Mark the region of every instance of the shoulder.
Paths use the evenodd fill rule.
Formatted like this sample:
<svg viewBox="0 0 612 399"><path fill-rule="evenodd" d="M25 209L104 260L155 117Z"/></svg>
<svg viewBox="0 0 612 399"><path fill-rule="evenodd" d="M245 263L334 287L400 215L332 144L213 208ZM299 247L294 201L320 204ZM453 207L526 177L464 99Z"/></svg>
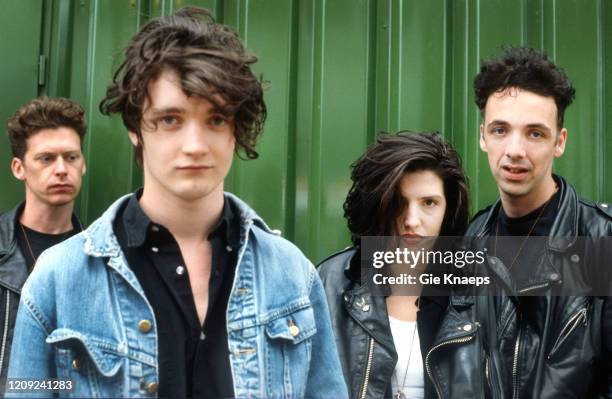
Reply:
<svg viewBox="0 0 612 399"><path fill-rule="evenodd" d="M356 252L357 251L356 247L348 247L348 248L330 255L318 264L317 267L318 271L321 276L328 276L334 274L343 273L346 267Z"/></svg>
<svg viewBox="0 0 612 399"><path fill-rule="evenodd" d="M37 291L45 291L47 287L65 284L69 282L79 281L79 276L85 268L83 266L87 261L88 257L83 250L84 242L85 242L83 233L81 232L56 245L49 248L40 255L33 270L24 287L24 292L36 291L37 295L42 294Z"/></svg>
<svg viewBox="0 0 612 399"><path fill-rule="evenodd" d="M249 240L253 240L252 244L261 250L265 250L267 255L275 257L294 257L307 260L305 256L299 248L295 244L281 236L281 232L277 230L270 230L262 227L256 224L252 224L251 231L252 236Z"/></svg>
<svg viewBox="0 0 612 399"><path fill-rule="evenodd" d="M477 212L471 219L465 234L467 236L473 235L479 231L484 225L488 219L488 218L494 205L493 203Z"/></svg>
<svg viewBox="0 0 612 399"><path fill-rule="evenodd" d="M601 202L593 202L586 199L580 198L579 201L580 212L579 213L582 226L595 235L608 235L612 234L612 204Z"/></svg>

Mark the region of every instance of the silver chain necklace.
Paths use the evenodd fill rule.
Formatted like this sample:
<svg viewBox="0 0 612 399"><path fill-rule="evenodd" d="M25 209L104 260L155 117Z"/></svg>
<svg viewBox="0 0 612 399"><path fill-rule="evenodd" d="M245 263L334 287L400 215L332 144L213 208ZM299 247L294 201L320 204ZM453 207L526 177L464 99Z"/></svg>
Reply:
<svg viewBox="0 0 612 399"><path fill-rule="evenodd" d="M394 371L393 376L396 382L396 391L392 398L397 399L406 399L406 396L402 389L406 386L405 385L408 371L413 350L414 340L416 334L417 328L416 322L415 322L413 331L408 359L405 370L401 386L399 384L399 380L397 374L397 366Z"/></svg>

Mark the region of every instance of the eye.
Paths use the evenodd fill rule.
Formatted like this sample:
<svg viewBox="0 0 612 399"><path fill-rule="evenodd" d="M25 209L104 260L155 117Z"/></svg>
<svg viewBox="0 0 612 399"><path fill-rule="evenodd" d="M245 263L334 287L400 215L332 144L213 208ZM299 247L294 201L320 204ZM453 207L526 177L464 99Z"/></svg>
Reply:
<svg viewBox="0 0 612 399"><path fill-rule="evenodd" d="M538 139L544 137L544 133L540 131L532 131L529 133L532 138L534 138Z"/></svg>
<svg viewBox="0 0 612 399"><path fill-rule="evenodd" d="M438 202L433 199L429 198L430 199L424 199L423 203L426 207L431 208L436 206Z"/></svg>
<svg viewBox="0 0 612 399"><path fill-rule="evenodd" d="M228 122L228 120L224 117L219 115L215 115L210 118L210 122L211 126L216 127L221 127L225 126Z"/></svg>
<svg viewBox="0 0 612 399"><path fill-rule="evenodd" d="M70 153L67 158L69 162L73 162L77 161L80 157L81 156L77 153Z"/></svg>
<svg viewBox="0 0 612 399"><path fill-rule="evenodd" d="M492 127L491 133L495 135L502 135L506 132L505 128L501 127L494 127L493 129Z"/></svg>
<svg viewBox="0 0 612 399"><path fill-rule="evenodd" d="M44 154L40 156L39 155L38 160L44 163L50 163L54 160L54 156L50 154Z"/></svg>
<svg viewBox="0 0 612 399"><path fill-rule="evenodd" d="M173 115L167 115L160 118L159 118L158 122L162 124L163 126L168 127L176 126L179 122L179 118Z"/></svg>

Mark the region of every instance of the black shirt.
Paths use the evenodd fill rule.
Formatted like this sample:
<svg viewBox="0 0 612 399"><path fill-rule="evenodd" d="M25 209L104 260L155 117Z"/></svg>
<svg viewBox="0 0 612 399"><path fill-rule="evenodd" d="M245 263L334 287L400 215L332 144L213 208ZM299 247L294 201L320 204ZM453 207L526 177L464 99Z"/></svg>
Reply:
<svg viewBox="0 0 612 399"><path fill-rule="evenodd" d="M549 235L557 213L561 192L557 191L550 200L528 214L517 218L512 218L506 215L502 206L493 225L493 233L497 236L516 236L512 239L501 238L495 248L496 254L509 269L518 289L524 288L529 277L530 265L534 264L544 252L545 241L541 239L528 240L527 236L545 236Z"/></svg>
<svg viewBox="0 0 612 399"><path fill-rule="evenodd" d="M16 237L19 248L26 261L28 272L31 272L37 259L43 251L57 244L78 233L82 230L80 225L74 216L72 221L73 229L67 232L56 234L51 234L39 232L31 229L22 224L18 220L16 223Z"/></svg>
<svg viewBox="0 0 612 399"><path fill-rule="evenodd" d="M233 283L240 240L240 229L239 220L228 201L224 202L222 217L209 237L212 250L211 271L208 290L208 308L203 326L199 321L187 270L178 244L170 232L164 227L151 221L143 211L138 201L142 191L138 190L127 202L116 218L113 227L128 263L138 279L155 314L158 335L159 397L189 397L218 398L234 396L226 326L226 310Z"/></svg>

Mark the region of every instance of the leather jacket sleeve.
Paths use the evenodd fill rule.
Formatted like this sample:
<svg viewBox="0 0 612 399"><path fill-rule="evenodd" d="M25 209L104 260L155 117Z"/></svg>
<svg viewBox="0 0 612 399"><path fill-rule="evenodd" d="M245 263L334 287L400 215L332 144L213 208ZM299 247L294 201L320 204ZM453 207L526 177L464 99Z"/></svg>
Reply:
<svg viewBox="0 0 612 399"><path fill-rule="evenodd" d="M309 296L315 317L317 332L313 337L311 355L311 362L306 389L305 397L325 397L348 398L348 394L339 359L330 319L329 311L322 283L318 275L313 266L311 267L313 282ZM319 367L319 365L327 365L331 367Z"/></svg>

